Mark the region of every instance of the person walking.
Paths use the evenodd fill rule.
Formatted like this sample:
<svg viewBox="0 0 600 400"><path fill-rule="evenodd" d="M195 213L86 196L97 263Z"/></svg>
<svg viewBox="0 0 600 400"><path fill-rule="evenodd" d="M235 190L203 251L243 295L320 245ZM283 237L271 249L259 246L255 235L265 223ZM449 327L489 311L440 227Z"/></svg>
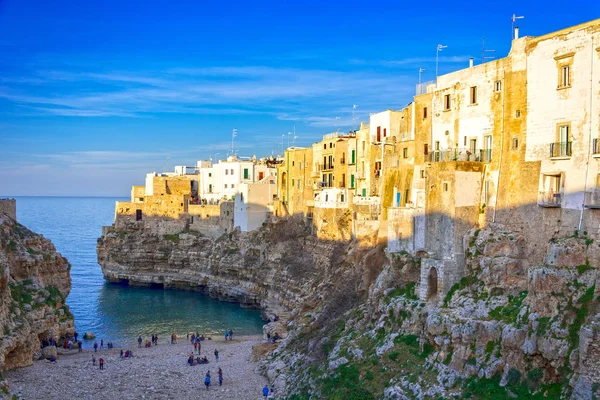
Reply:
<svg viewBox="0 0 600 400"><path fill-rule="evenodd" d="M141 348L142 339L141 336L139 336L137 342L138 340L138 348Z"/></svg>
<svg viewBox="0 0 600 400"><path fill-rule="evenodd" d="M92 355L92 361L94 367L96 364L96 359L94 355Z"/></svg>
<svg viewBox="0 0 600 400"><path fill-rule="evenodd" d="M79 350L77 351L82 352L83 350L83 345L82 341L78 341L77 344L78 342L78 346Z"/></svg>
<svg viewBox="0 0 600 400"><path fill-rule="evenodd" d="M218 373L219 386L222 386L223 380L223 374L221 369L219 366Z"/></svg>
<svg viewBox="0 0 600 400"><path fill-rule="evenodd" d="M94 342L94 352L97 352L98 348L98 343L96 342Z"/></svg>
<svg viewBox="0 0 600 400"><path fill-rule="evenodd" d="M263 397L266 398L267 398L268 394L269 394L269 390L267 385L265 383L265 385L262 390Z"/></svg>
<svg viewBox="0 0 600 400"><path fill-rule="evenodd" d="M229 333L229 340L231 341L233 337L233 332L230 328Z"/></svg>
<svg viewBox="0 0 600 400"><path fill-rule="evenodd" d="M209 385L210 387L211 381L210 370L206 373L204 382L207 390L209 390Z"/></svg>
<svg viewBox="0 0 600 400"><path fill-rule="evenodd" d="M100 345L100 349L103 349L103 339L101 339Z"/></svg>
<svg viewBox="0 0 600 400"><path fill-rule="evenodd" d="M219 362L219 353L217 349L214 350L214 354L217 362L218 360Z"/></svg>
<svg viewBox="0 0 600 400"><path fill-rule="evenodd" d="M198 339L197 343L198 345L198 354L200 354L201 350L201 343Z"/></svg>
<svg viewBox="0 0 600 400"><path fill-rule="evenodd" d="M100 370L103 370L104 368L104 359L102 358L99 359L99 364Z"/></svg>

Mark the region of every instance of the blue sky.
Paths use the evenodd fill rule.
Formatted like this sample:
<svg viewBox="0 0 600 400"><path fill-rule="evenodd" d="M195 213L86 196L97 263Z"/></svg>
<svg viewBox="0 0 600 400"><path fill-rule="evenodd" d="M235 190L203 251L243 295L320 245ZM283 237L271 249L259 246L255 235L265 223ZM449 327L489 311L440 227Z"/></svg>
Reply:
<svg viewBox="0 0 600 400"><path fill-rule="evenodd" d="M467 67L470 55L480 62L482 37L497 58L505 56L510 48L512 13L526 17L518 22L522 35L539 35L600 17L600 1L560 1L450 1L440 2L362 1L134 1L50 1L0 0L0 195L128 195L131 185L142 184L145 172L161 171L209 157L210 144L221 159L231 147L231 129L237 128L236 148L240 155L265 156L280 153L282 136L296 128L296 145L308 145L337 128L347 131L352 125L352 105L356 103L358 120L368 120L369 113L403 107L411 101L420 67L425 68L424 82L435 77L435 50L438 43L449 46L440 53L440 74Z"/></svg>

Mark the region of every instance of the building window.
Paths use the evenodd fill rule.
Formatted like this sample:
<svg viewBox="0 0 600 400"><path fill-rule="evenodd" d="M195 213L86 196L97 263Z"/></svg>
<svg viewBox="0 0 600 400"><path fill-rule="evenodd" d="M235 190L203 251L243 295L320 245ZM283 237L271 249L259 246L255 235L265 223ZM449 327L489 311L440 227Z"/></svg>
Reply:
<svg viewBox="0 0 600 400"><path fill-rule="evenodd" d="M292 161L292 167L295 166L295 161Z"/></svg>
<svg viewBox="0 0 600 400"><path fill-rule="evenodd" d="M234 188L234 184L231 184L231 188L233 189Z"/></svg>
<svg viewBox="0 0 600 400"><path fill-rule="evenodd" d="M470 88L470 104L472 104L472 105L477 103L477 87L475 86L471 87Z"/></svg>
<svg viewBox="0 0 600 400"><path fill-rule="evenodd" d="M295 184L295 181L296 180L292 179L292 188Z"/></svg>
<svg viewBox="0 0 600 400"><path fill-rule="evenodd" d="M385 127L383 130L383 136L386 137L387 135L387 130Z"/></svg>
<svg viewBox="0 0 600 400"><path fill-rule="evenodd" d="M409 201L409 189L405 189L404 198L405 206Z"/></svg>
<svg viewBox="0 0 600 400"><path fill-rule="evenodd" d="M427 107L424 107L423 110L423 119L426 119L427 117Z"/></svg>
<svg viewBox="0 0 600 400"><path fill-rule="evenodd" d="M229 170L227 169L225 169L225 175L228 175Z"/></svg>
<svg viewBox="0 0 600 400"><path fill-rule="evenodd" d="M424 155L426 155L427 157L428 153L428 143L424 143Z"/></svg>
<svg viewBox="0 0 600 400"><path fill-rule="evenodd" d="M443 191L445 192L449 192L449 182L443 182Z"/></svg>
<svg viewBox="0 0 600 400"><path fill-rule="evenodd" d="M208 173L208 176L209 178L212 177L212 173Z"/></svg>
<svg viewBox="0 0 600 400"><path fill-rule="evenodd" d="M234 175L234 171L232 168L230 171L231 176L232 175Z"/></svg>
<svg viewBox="0 0 600 400"><path fill-rule="evenodd" d="M520 118L521 114L520 110L516 110L516 114L515 112L516 118Z"/></svg>
<svg viewBox="0 0 600 400"><path fill-rule="evenodd" d="M381 141L381 128L379 125L377 128L376 139L377 142Z"/></svg>
<svg viewBox="0 0 600 400"><path fill-rule="evenodd" d="M228 188L228 184L224 184L224 188L227 189Z"/></svg>
<svg viewBox="0 0 600 400"><path fill-rule="evenodd" d="M351 178L350 187L353 188L355 187L355 177L353 173L351 176Z"/></svg>
<svg viewBox="0 0 600 400"><path fill-rule="evenodd" d="M494 88L495 92L500 92L502 89L502 83L499 79L498 81L495 81L495 85Z"/></svg>
<svg viewBox="0 0 600 400"><path fill-rule="evenodd" d="M362 149L364 155L365 149L365 141L362 141Z"/></svg>
<svg viewBox="0 0 600 400"><path fill-rule="evenodd" d="M570 85L570 65L563 65L561 68L560 80L559 85L560 88L569 87Z"/></svg>
<svg viewBox="0 0 600 400"><path fill-rule="evenodd" d="M354 164L355 164L355 150L352 150L351 155L351 163Z"/></svg>
<svg viewBox="0 0 600 400"><path fill-rule="evenodd" d="M426 176L425 170L420 170L420 178L424 179Z"/></svg>
<svg viewBox="0 0 600 400"><path fill-rule="evenodd" d="M299 170L302 170L302 162L299 162Z"/></svg>
<svg viewBox="0 0 600 400"><path fill-rule="evenodd" d="M406 158L404 159L408 158L408 148L403 148L403 158Z"/></svg>
<svg viewBox="0 0 600 400"><path fill-rule="evenodd" d="M244 170L244 179L249 179L249 171L246 167Z"/></svg>
<svg viewBox="0 0 600 400"><path fill-rule="evenodd" d="M450 94L448 94L444 96L444 110L450 110L451 106L451 99Z"/></svg>
<svg viewBox="0 0 600 400"><path fill-rule="evenodd" d="M330 143L329 146L331 148L333 148L333 143Z"/></svg>
<svg viewBox="0 0 600 400"><path fill-rule="evenodd" d="M519 145L519 141L518 137L514 137L512 140L512 147L511 145L512 150L517 150Z"/></svg>

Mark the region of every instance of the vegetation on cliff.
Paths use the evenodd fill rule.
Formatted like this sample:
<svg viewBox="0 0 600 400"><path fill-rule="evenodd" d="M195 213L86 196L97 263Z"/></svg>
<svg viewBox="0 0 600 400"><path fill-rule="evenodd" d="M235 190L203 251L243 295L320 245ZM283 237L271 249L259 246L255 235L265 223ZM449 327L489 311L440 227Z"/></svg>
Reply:
<svg viewBox="0 0 600 400"><path fill-rule="evenodd" d="M263 359L260 367L273 385L295 399L442 398L460 397L486 399L514 397L550 398L593 395L598 377L596 342L600 333L596 266L600 264L600 248L584 234L554 240L548 244L547 259L543 265L529 265L522 249L525 238L498 225L471 231L465 241L467 257L465 275L442 299L421 300L417 294L422 260L403 253L389 255L381 245L362 247L355 241L329 241L316 238L304 222L293 218L272 224L265 224L262 229L246 234L235 232L215 240L196 234L182 232L175 238L140 231L125 235L109 230L99 242L99 259L107 279L201 290L215 297L261 307L270 321L266 329L285 338L278 348Z"/></svg>
<svg viewBox="0 0 600 400"><path fill-rule="evenodd" d="M40 357L40 341L52 337L56 340L66 332L73 332L73 317L65 301L71 287L70 266L67 260L57 253L51 242L40 235L34 233L4 214L0 214L0 327L2 331L0 338L0 370L10 369L30 365L35 357Z"/></svg>

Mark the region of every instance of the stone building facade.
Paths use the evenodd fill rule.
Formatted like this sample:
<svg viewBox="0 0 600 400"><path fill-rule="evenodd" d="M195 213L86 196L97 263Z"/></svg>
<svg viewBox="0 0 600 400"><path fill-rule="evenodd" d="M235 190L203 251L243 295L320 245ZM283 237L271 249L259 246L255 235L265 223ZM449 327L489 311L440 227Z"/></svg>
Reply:
<svg viewBox="0 0 600 400"><path fill-rule="evenodd" d="M16 221L17 217L16 216L16 200L14 199L0 199L0 214L5 214L9 216L11 218Z"/></svg>

